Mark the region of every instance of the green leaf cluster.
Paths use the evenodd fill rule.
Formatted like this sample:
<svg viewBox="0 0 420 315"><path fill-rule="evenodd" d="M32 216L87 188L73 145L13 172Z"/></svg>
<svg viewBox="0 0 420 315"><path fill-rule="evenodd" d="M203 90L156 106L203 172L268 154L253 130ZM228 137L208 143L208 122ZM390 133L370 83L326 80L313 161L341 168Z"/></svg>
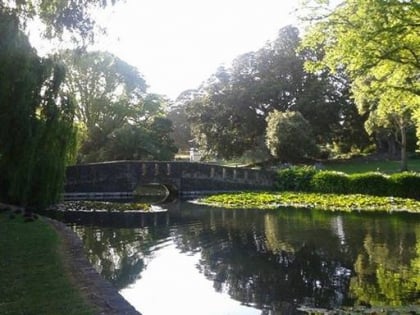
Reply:
<svg viewBox="0 0 420 315"><path fill-rule="evenodd" d="M10 0L0 2L0 8L7 10L17 16L21 22L22 26L27 24L28 20L36 18L44 24L45 28L44 35L50 38L55 37L61 38L64 33L68 32L75 38L93 40L96 25L95 20L91 18L91 13L94 8L103 8L107 6L115 4L118 0L45 0L38 1L30 0Z"/></svg>
<svg viewBox="0 0 420 315"><path fill-rule="evenodd" d="M144 159L171 160L177 150L170 135L172 131L172 122L164 117L164 108L166 101L162 96L146 92L146 82L137 69L110 53L97 51L89 52L75 50L61 52L61 58L68 68L68 74L65 81L65 87L71 94L76 105L76 116L80 129L78 162L93 162L109 160L121 160Z"/></svg>
<svg viewBox="0 0 420 315"><path fill-rule="evenodd" d="M332 171L322 171L315 173L310 182L311 190L324 193L349 193L350 182L349 178L346 174Z"/></svg>
<svg viewBox="0 0 420 315"><path fill-rule="evenodd" d="M352 92L360 112L369 114L366 129L371 133L377 132L379 128L384 127L390 129L396 134L401 146L401 169L406 171L406 148L407 144L406 133L415 121L419 124L417 115L420 108L420 84L418 78L420 66L418 53L420 49L420 43L418 39L419 12L419 5L417 1L408 1L392 0L388 1L376 0L367 1L361 0L346 0L328 14L307 17L314 22L310 27L302 45L302 49L311 49L317 51L321 46L324 52L322 59L308 61L306 65L307 69L315 72L325 69L336 71L344 69L352 82ZM314 1L321 8L326 7L325 1Z"/></svg>
<svg viewBox="0 0 420 315"><path fill-rule="evenodd" d="M293 192L262 193L252 192L253 193L241 192L243 193L222 194L210 196L199 200L198 202L204 204L229 208L276 209L280 207L314 208L322 210L339 211L384 211L388 212L401 211L420 213L420 202L412 199L393 197L384 197L356 194L348 195L328 194Z"/></svg>
<svg viewBox="0 0 420 315"><path fill-rule="evenodd" d="M230 67L221 67L194 93L189 93L190 97L184 98L186 103L188 119L191 124L196 143L205 154L228 159L241 156L250 151L264 152L266 159L272 158L267 150L266 143L276 157L294 160L311 154L314 148L313 142L324 145L338 142L341 148L361 147L368 141L363 126L364 119L357 112L356 106L349 97L349 81L343 73L332 75L326 71L316 74L305 71L304 66L305 59L317 58L318 52L296 51L301 41L298 29L293 26L287 26L279 30L278 37L258 50L242 54L235 59ZM282 125L275 127L275 118L280 116L279 111L288 117ZM297 114L288 114L288 112L299 112L306 122L298 121ZM281 143L282 150L278 150L279 145L275 143ZM270 135L266 142L266 134Z"/></svg>
<svg viewBox="0 0 420 315"><path fill-rule="evenodd" d="M281 191L308 191L322 193L355 194L362 194L382 196L395 196L413 198L420 198L420 192L418 188L420 185L420 174L407 172L399 173L388 176L381 173L375 172L357 173L349 175L345 173L325 170L319 170L309 167L292 167L290 168L280 169L277 174L276 181L276 188Z"/></svg>
<svg viewBox="0 0 420 315"><path fill-rule="evenodd" d="M311 191L311 183L313 176L318 172L314 167L308 166L299 167L291 166L293 167L284 168L280 169L277 173L275 185L276 189L283 191Z"/></svg>
<svg viewBox="0 0 420 315"><path fill-rule="evenodd" d="M151 210L151 205L149 204L137 202L123 202L125 203L117 202L93 201L68 201L62 203L58 205L58 210L69 211L79 211L92 212L96 211L117 212L134 211L147 212Z"/></svg>
<svg viewBox="0 0 420 315"><path fill-rule="evenodd" d="M0 198L4 201L25 206L42 208L57 201L60 196L64 179L65 167L73 152L75 144L75 134L73 126L74 106L69 96L61 91L61 87L65 74L65 69L53 58L40 58L30 44L27 37L22 33L17 16L0 8L0 161Z"/></svg>
<svg viewBox="0 0 420 315"><path fill-rule="evenodd" d="M288 111L282 112L275 110L270 112L267 118L266 141L267 148L270 150L271 155L280 160L284 161L295 162L303 159L312 157L317 154L317 148L311 126L308 121L304 118L300 112Z"/></svg>

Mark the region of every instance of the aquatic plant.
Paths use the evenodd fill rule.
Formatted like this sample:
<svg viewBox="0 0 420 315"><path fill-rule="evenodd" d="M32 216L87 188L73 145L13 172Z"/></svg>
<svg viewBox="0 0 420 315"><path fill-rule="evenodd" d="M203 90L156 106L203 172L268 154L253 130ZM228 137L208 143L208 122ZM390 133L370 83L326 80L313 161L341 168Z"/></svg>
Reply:
<svg viewBox="0 0 420 315"><path fill-rule="evenodd" d="M337 211L384 211L389 212L400 211L416 213L420 213L420 201L407 198L375 196L358 194L341 195L337 194L304 193L300 192L265 192L261 193L253 192L243 192L242 193L220 194L210 196L197 200L197 203L230 208L276 209L280 207L313 208L324 210Z"/></svg>

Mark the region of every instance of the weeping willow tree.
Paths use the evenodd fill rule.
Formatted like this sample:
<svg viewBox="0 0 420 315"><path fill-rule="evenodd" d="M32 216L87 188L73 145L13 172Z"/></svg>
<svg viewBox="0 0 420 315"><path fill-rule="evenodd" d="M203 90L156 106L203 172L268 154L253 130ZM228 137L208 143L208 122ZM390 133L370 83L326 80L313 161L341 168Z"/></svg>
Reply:
<svg viewBox="0 0 420 315"><path fill-rule="evenodd" d="M17 204L29 208L43 208L57 201L62 190L66 163L69 158L75 143L75 134L73 126L74 109L70 98L60 92L60 87L65 75L65 68L52 58L40 58L30 44L26 35L21 31L18 17L11 11L0 7L0 186L0 195L1 201Z"/></svg>

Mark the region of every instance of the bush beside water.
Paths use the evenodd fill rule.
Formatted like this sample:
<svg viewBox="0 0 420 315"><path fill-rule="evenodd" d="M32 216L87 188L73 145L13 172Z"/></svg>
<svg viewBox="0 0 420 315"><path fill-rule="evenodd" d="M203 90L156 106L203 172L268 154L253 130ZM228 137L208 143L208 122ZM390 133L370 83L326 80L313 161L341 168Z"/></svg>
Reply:
<svg viewBox="0 0 420 315"><path fill-rule="evenodd" d="M399 196L403 197L420 199L420 175L406 172L402 173L398 173L394 174L389 177L389 181L391 182L392 190L394 192L395 196Z"/></svg>
<svg viewBox="0 0 420 315"><path fill-rule="evenodd" d="M280 191L299 191L323 193L352 194L364 194L382 196L394 196L420 199L420 174L409 172L397 173L390 176L376 172L372 172L349 175L341 172L317 170L313 167L292 167L279 170L277 175L276 188Z"/></svg>
<svg viewBox="0 0 420 315"><path fill-rule="evenodd" d="M349 191L347 192L381 196L394 195L392 187L392 183L387 177L380 173L374 172L366 172L368 173L355 174L349 175Z"/></svg>
<svg viewBox="0 0 420 315"><path fill-rule="evenodd" d="M316 192L325 193L348 193L350 185L350 180L348 175L344 173L332 171L319 171L313 176L310 182L311 184L312 191Z"/></svg>
<svg viewBox="0 0 420 315"><path fill-rule="evenodd" d="M281 169L278 173L276 184L276 188L281 191L311 191L311 181L313 177L318 171L313 167L305 166L303 167L293 167Z"/></svg>

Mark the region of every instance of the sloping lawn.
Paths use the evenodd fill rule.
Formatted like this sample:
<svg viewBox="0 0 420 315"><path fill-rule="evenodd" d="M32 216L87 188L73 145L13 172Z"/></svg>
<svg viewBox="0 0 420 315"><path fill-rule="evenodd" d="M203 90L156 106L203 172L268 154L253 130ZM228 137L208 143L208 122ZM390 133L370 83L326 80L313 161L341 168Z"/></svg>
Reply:
<svg viewBox="0 0 420 315"><path fill-rule="evenodd" d="M70 282L64 269L60 255L60 240L55 231L46 223L40 219L33 222L24 222L23 216L2 212L0 218L0 314L6 315L13 314L37 314L50 315L63 314L68 315L93 314L93 312Z"/></svg>

